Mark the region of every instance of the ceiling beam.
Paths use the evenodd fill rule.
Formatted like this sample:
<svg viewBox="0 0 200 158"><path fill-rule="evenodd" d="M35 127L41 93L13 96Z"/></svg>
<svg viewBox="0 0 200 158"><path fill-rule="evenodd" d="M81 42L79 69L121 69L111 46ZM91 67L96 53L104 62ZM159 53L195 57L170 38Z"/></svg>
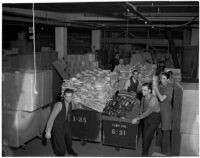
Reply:
<svg viewBox="0 0 200 158"><path fill-rule="evenodd" d="M147 39L146 38L144 39L135 39L137 38L133 39L117 38L116 39L110 38L106 38L106 42L109 43L125 43L140 44L145 44L147 43ZM149 39L149 41L148 39L149 45L154 46L168 46L168 41L165 39ZM183 44L182 40L179 40L175 39L174 42L175 42L175 46L177 47L181 47Z"/></svg>
<svg viewBox="0 0 200 158"><path fill-rule="evenodd" d="M87 28L91 29L95 27L93 26L87 25L75 23L69 23L57 21L47 21L49 22L45 21L47 20L35 19L35 23L48 25L63 26L68 27L70 26L82 28ZM28 18L17 17L3 16L3 22L6 21L11 21L22 22L31 23L33 22L32 19Z"/></svg>
<svg viewBox="0 0 200 158"><path fill-rule="evenodd" d="M125 19L117 18L108 17L98 16L88 16L87 14L83 13L58 13L54 12L46 11L35 10L35 16L38 17L42 18L51 19L59 20L67 22L71 21L82 20L101 20L112 21L123 20ZM32 10L28 9L24 9L14 8L4 7L3 10L3 12L8 13L14 13L19 15L19 14L28 16L32 17L33 13L32 14Z"/></svg>
<svg viewBox="0 0 200 158"><path fill-rule="evenodd" d="M54 12L44 11L35 10L35 16L40 18L51 19L59 20L64 22L75 21L120 21L126 21L126 19L122 18L117 18L104 16L100 16L93 14L92 15L87 13L58 13ZM192 18L199 15L197 13L156 13L140 13L150 21L188 21ZM7 7L3 7L3 12L8 13L12 13L20 15L25 15L31 17L32 17L32 10L28 9L11 8ZM138 17L134 14L129 12L128 16L130 19L134 20Z"/></svg>

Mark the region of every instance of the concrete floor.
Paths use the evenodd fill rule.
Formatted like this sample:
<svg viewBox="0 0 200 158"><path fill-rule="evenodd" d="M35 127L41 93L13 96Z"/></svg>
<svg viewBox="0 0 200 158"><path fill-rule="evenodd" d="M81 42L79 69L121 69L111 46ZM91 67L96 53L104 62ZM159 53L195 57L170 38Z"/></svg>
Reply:
<svg viewBox="0 0 200 158"><path fill-rule="evenodd" d="M141 155L141 138L138 143L138 147L137 150L128 149L120 148L120 151L115 150L115 148L111 146L105 146L100 143L95 143L87 142L87 144L83 146L80 141L73 141L73 147L80 157L140 157ZM25 145L25 150L20 148L18 149L13 150L13 156L43 156L50 157L55 156L52 150L51 146L50 141L47 141L47 145L45 146L42 145L40 139L35 139ZM160 148L156 146L155 145L155 139L154 139L151 146L149 154L152 155L153 151L154 152L160 153ZM67 154L66 152L66 156L71 156Z"/></svg>

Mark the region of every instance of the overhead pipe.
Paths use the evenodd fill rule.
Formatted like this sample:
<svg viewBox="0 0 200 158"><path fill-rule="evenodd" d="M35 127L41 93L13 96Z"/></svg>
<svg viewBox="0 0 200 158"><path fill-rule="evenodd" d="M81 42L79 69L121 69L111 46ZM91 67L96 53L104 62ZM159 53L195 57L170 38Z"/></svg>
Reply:
<svg viewBox="0 0 200 158"><path fill-rule="evenodd" d="M152 22L151 22L145 17L140 13L138 12L136 7L131 3L129 2L124 3L132 9L130 10L134 12L133 13L142 19L146 22L148 23L145 23L149 25L145 25L145 27L149 27L153 28L157 27L164 28L173 28L186 27L194 22L198 19L198 16L194 17L192 20L187 22L183 24L177 25L153 25Z"/></svg>
<svg viewBox="0 0 200 158"><path fill-rule="evenodd" d="M145 17L140 13L138 12L136 7L131 3L130 2L126 2L126 5L130 7L128 8L132 9L130 10L134 12L133 13L142 19L149 24L153 25L152 24L146 17Z"/></svg>

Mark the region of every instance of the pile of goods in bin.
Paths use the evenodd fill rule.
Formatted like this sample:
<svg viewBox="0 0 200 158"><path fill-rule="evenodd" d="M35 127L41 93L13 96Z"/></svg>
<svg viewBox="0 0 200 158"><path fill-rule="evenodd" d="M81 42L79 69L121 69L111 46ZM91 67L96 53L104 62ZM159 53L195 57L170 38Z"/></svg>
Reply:
<svg viewBox="0 0 200 158"><path fill-rule="evenodd" d="M95 110L99 112L102 112L106 104L111 98L115 92L117 87L116 86L117 77L114 75L108 70L104 70L97 68L94 69L82 71L81 73L76 74L76 76L71 78L70 80L64 80L63 84L62 85L62 94L66 88L69 88L74 89L75 93L74 94L74 99L75 103L79 103L90 108Z"/></svg>
<svg viewBox="0 0 200 158"><path fill-rule="evenodd" d="M137 117L139 115L140 107L140 102L136 95L136 93L132 92L131 93L125 92L119 92L119 93L113 96L112 100L108 101L105 108L104 107L103 115L115 117L131 119Z"/></svg>

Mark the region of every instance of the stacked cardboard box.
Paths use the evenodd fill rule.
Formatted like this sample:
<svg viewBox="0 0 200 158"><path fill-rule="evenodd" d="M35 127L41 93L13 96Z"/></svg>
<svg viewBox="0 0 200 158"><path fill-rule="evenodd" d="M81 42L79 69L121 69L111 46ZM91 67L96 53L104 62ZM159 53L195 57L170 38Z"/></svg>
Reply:
<svg viewBox="0 0 200 158"><path fill-rule="evenodd" d="M199 154L199 109L199 90L198 88L199 84L197 83L181 83L181 85L183 89L182 105L181 120L180 130L181 134L181 141L180 152L180 156L198 156Z"/></svg>
<svg viewBox="0 0 200 158"><path fill-rule="evenodd" d="M69 72L71 76L75 75L75 74L80 72L86 69L93 68L99 67L98 66L98 62L96 60L95 54L89 53L88 54L80 55L68 55L67 57L67 61L69 68Z"/></svg>
<svg viewBox="0 0 200 158"><path fill-rule="evenodd" d="M11 44L11 48L18 48L20 53L31 53L33 50L33 42L32 41L28 41L23 39L21 40L11 41L10 46Z"/></svg>
<svg viewBox="0 0 200 158"><path fill-rule="evenodd" d="M165 68L165 72L172 71L173 73L172 77L176 82L180 82L181 80L181 69L167 68Z"/></svg>
<svg viewBox="0 0 200 158"><path fill-rule="evenodd" d="M29 111L33 111L39 108L44 105L48 104L52 102L52 71L50 70L42 71L38 71L30 70L11 70L3 73L3 108L17 110Z"/></svg>
<svg viewBox="0 0 200 158"><path fill-rule="evenodd" d="M3 68L19 68L34 69L34 54L32 53L28 54L20 54L16 55L8 56L3 57L3 62L2 64ZM46 52L36 52L35 57L36 68L39 69L51 69L52 65L51 65L53 61L57 60L58 56L59 55L55 52L53 51L50 51Z"/></svg>
<svg viewBox="0 0 200 158"><path fill-rule="evenodd" d="M3 140L8 146L18 147L36 136L40 135L43 131L50 113L50 107L48 106L44 109L44 105L49 105L52 101L52 70L40 71L36 71L36 73L32 70L18 70L17 71L11 70L3 73L2 79L3 81L3 136Z"/></svg>
<svg viewBox="0 0 200 158"><path fill-rule="evenodd" d="M144 61L141 54L134 54L131 56L130 65L135 65L141 63L145 62Z"/></svg>
<svg viewBox="0 0 200 158"><path fill-rule="evenodd" d="M4 144L12 147L18 147L22 145L33 138L37 136L40 136L44 130L49 116L50 114L50 106L46 107L48 108L43 109L41 108L33 112L20 111L14 110L3 110L2 113L2 136Z"/></svg>

